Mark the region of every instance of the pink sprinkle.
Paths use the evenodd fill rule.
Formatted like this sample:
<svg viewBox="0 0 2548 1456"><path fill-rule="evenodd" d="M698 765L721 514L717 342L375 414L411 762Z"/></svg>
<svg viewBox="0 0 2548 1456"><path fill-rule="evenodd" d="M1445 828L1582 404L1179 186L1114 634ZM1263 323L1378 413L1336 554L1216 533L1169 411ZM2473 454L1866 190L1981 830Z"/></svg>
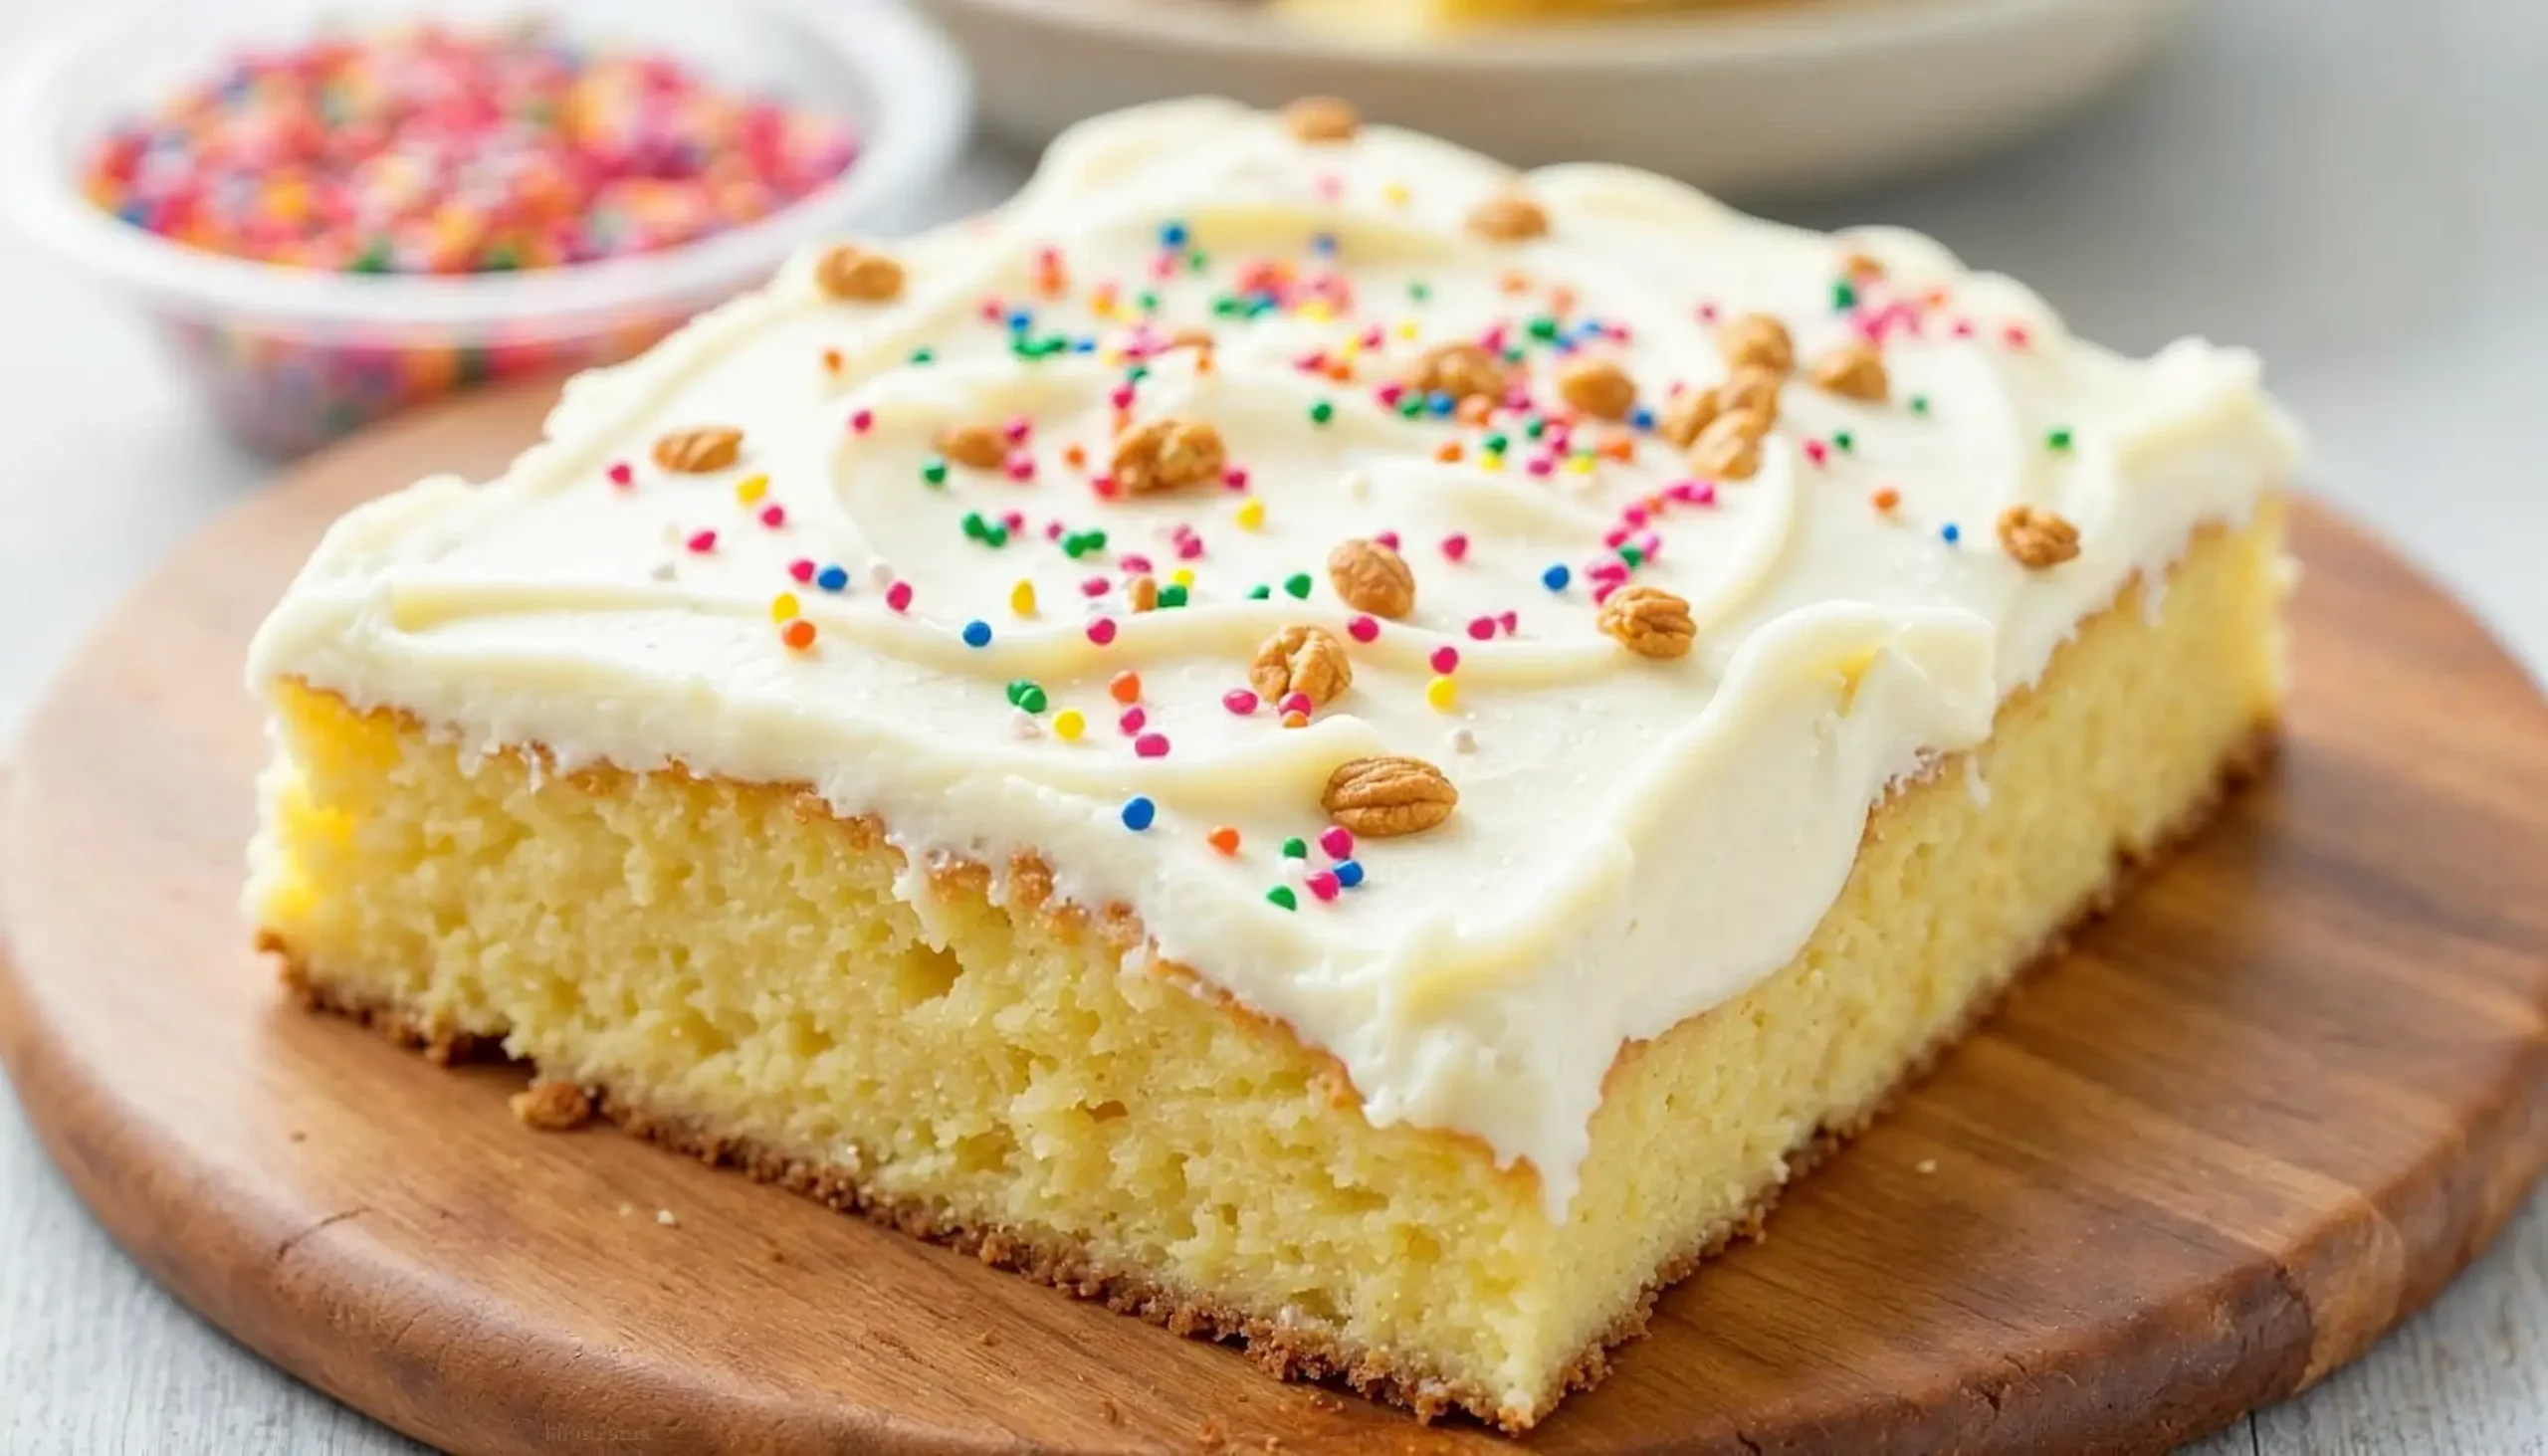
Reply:
<svg viewBox="0 0 2548 1456"><path fill-rule="evenodd" d="M1092 598L1103 597L1111 588L1110 579L1102 575L1089 577L1083 580L1080 588L1085 596Z"/></svg>
<svg viewBox="0 0 2548 1456"><path fill-rule="evenodd" d="M1022 512L1014 511L1004 512L1001 518L1003 525L1014 534L1023 530L1025 521Z"/></svg>
<svg viewBox="0 0 2548 1456"><path fill-rule="evenodd" d="M1154 564L1149 556L1139 553L1126 553L1118 558L1119 569L1130 574L1151 574L1154 570Z"/></svg>
<svg viewBox="0 0 2548 1456"><path fill-rule="evenodd" d="M1280 711L1287 715L1295 713L1306 715L1313 711L1315 705L1306 693L1294 692L1283 697L1277 705Z"/></svg>
<svg viewBox="0 0 2548 1456"><path fill-rule="evenodd" d="M1468 550L1469 541L1465 534L1460 532L1453 532L1445 537L1440 544L1440 549L1446 558L1455 562L1463 560Z"/></svg>
<svg viewBox="0 0 2548 1456"><path fill-rule="evenodd" d="M1393 551L1397 551L1401 549L1400 535L1395 530L1384 530L1378 533L1374 539L1379 543Z"/></svg>
<svg viewBox="0 0 2548 1456"><path fill-rule="evenodd" d="M1642 556L1649 562L1659 556L1663 549L1661 539L1657 533L1648 532L1639 539L1638 547Z"/></svg>
<svg viewBox="0 0 2548 1456"><path fill-rule="evenodd" d="M1324 351L1313 351L1294 360L1294 367L1301 372L1322 372L1327 364L1327 357Z"/></svg>
<svg viewBox="0 0 2548 1456"><path fill-rule="evenodd" d="M996 322L1002 319L1006 312L1000 300L994 297L986 297L981 301L978 311L981 317L988 321Z"/></svg>
<svg viewBox="0 0 2548 1456"><path fill-rule="evenodd" d="M1139 756L1150 758L1161 757L1168 753L1170 745L1167 735L1157 732L1146 732L1135 738L1134 749Z"/></svg>
<svg viewBox="0 0 2548 1456"><path fill-rule="evenodd" d="M1717 305L1711 302L1706 302L1699 305L1697 311L1697 315L1702 322L1713 323L1717 321L1719 316L1719 310Z"/></svg>
<svg viewBox="0 0 2548 1456"><path fill-rule="evenodd" d="M1627 540L1629 532L1624 528L1614 528L1604 533L1602 537L1602 542L1605 547L1615 549Z"/></svg>
<svg viewBox="0 0 2548 1456"><path fill-rule="evenodd" d="M1375 619L1367 615L1357 615L1349 619L1348 626L1349 635L1357 642L1367 644L1377 639L1380 634L1380 627Z"/></svg>
<svg viewBox="0 0 2548 1456"><path fill-rule="evenodd" d="M1086 636L1094 645L1105 646L1111 644L1116 638L1118 629L1115 621L1108 617L1099 617L1090 621L1086 629Z"/></svg>
<svg viewBox="0 0 2548 1456"><path fill-rule="evenodd" d="M713 529L703 529L690 536L687 542L688 549L696 553L705 553L713 550L717 542L717 532Z"/></svg>
<svg viewBox="0 0 2548 1456"><path fill-rule="evenodd" d="M1504 350L1506 337L1504 326L1500 323L1490 327L1481 337L1479 341L1480 347L1491 353L1500 353Z"/></svg>
<svg viewBox="0 0 2548 1456"><path fill-rule="evenodd" d="M1597 606L1605 602L1607 597L1623 583L1618 581L1605 581L1594 588L1592 595L1592 601Z"/></svg>
<svg viewBox="0 0 2548 1456"><path fill-rule="evenodd" d="M1352 856L1355 846L1354 835L1342 825L1332 825L1321 833L1318 842L1323 852L1333 859L1343 860Z"/></svg>
<svg viewBox="0 0 2548 1456"><path fill-rule="evenodd" d="M606 469L606 477L612 485L625 488L633 484L633 470L627 462L612 462Z"/></svg>
<svg viewBox="0 0 2548 1456"><path fill-rule="evenodd" d="M1191 560L1200 557L1204 550L1204 543L1199 536L1189 533L1176 538L1175 548L1178 559Z"/></svg>
<svg viewBox="0 0 2548 1456"><path fill-rule="evenodd" d="M1311 873L1304 877L1304 885L1319 902L1334 902L1340 893L1341 881L1332 871L1320 870Z"/></svg>
<svg viewBox="0 0 2548 1456"><path fill-rule="evenodd" d="M1375 325L1368 328L1360 338L1361 346L1367 349L1379 349L1384 345L1384 334L1379 326Z"/></svg>
<svg viewBox="0 0 2548 1456"><path fill-rule="evenodd" d="M1126 735L1139 734L1147 725L1147 715L1145 710L1137 705L1126 709L1119 719L1119 727Z"/></svg>
<svg viewBox="0 0 2548 1456"><path fill-rule="evenodd" d="M1102 474L1091 477L1090 484L1093 494L1102 499L1113 499L1118 493L1116 483L1110 474Z"/></svg>
<svg viewBox="0 0 2548 1456"><path fill-rule="evenodd" d="M1223 472L1222 480L1226 488L1233 491L1243 491L1247 489L1250 477L1246 470L1236 467L1230 467Z"/></svg>
<svg viewBox="0 0 2548 1456"><path fill-rule="evenodd" d="M1456 671L1460 661L1460 654L1454 646L1446 644L1436 648L1430 655L1429 662L1435 674L1448 675Z"/></svg>
<svg viewBox="0 0 2548 1456"><path fill-rule="evenodd" d="M799 583L811 582L816 570L816 564L810 559L799 558L790 562L787 568L788 575Z"/></svg>
<svg viewBox="0 0 2548 1456"><path fill-rule="evenodd" d="M888 587L885 594L885 602L890 609L899 613L908 609L913 597L913 587L906 581L897 580Z"/></svg>
<svg viewBox="0 0 2548 1456"><path fill-rule="evenodd" d="M1532 456L1526 463L1526 472L1535 477L1547 477L1554 473L1555 461L1552 456L1545 454Z"/></svg>
<svg viewBox="0 0 2548 1456"><path fill-rule="evenodd" d="M1134 401L1135 394L1133 386L1129 384L1117 385L1110 393L1109 400L1115 409L1128 409Z"/></svg>
<svg viewBox="0 0 2548 1456"><path fill-rule="evenodd" d="M1717 504L1718 494L1716 485L1712 482L1695 483L1695 488L1690 498L1693 504L1705 507L1712 507Z"/></svg>
<svg viewBox="0 0 2548 1456"><path fill-rule="evenodd" d="M1332 173L1325 173L1315 178L1313 184L1315 193L1321 201L1333 202L1341 196L1343 186L1341 177Z"/></svg>
<svg viewBox="0 0 2548 1456"><path fill-rule="evenodd" d="M1829 448L1826 443L1818 439L1807 439L1803 446L1804 451L1809 462L1818 467L1826 465L1829 453Z"/></svg>
<svg viewBox="0 0 2548 1456"><path fill-rule="evenodd" d="M1509 386L1504 397L1504 404L1507 409L1516 412L1526 412L1530 409L1531 398L1526 386L1518 382Z"/></svg>
<svg viewBox="0 0 2548 1456"><path fill-rule="evenodd" d="M1004 436L1011 444L1022 444L1032 432L1032 421L1028 416L1018 415L1008 421L1003 429Z"/></svg>
<svg viewBox="0 0 2548 1456"><path fill-rule="evenodd" d="M1631 503L1621 512L1621 519L1628 526L1639 526L1644 524L1650 520L1650 513L1642 505Z"/></svg>
<svg viewBox="0 0 2548 1456"><path fill-rule="evenodd" d="M1595 581L1607 585L1623 584L1629 572L1624 563L1614 560L1605 560L1592 564L1586 573Z"/></svg>
<svg viewBox="0 0 2548 1456"><path fill-rule="evenodd" d="M1261 701L1254 692L1244 688L1230 690L1224 694L1221 701L1226 710L1234 715L1244 717L1253 714Z"/></svg>
<svg viewBox="0 0 2548 1456"><path fill-rule="evenodd" d="M862 408L853 413L850 420L851 429L856 433L865 434L872 430L874 423L873 410Z"/></svg>
<svg viewBox="0 0 2548 1456"><path fill-rule="evenodd" d="M1023 450L1010 452L1005 461L1005 472L1010 479L1021 482L1031 481L1036 475L1036 465L1032 455Z"/></svg>
<svg viewBox="0 0 2548 1456"><path fill-rule="evenodd" d="M1391 381L1380 386L1376 391L1376 397L1381 405L1393 407L1404 397L1404 385Z"/></svg>
<svg viewBox="0 0 2548 1456"><path fill-rule="evenodd" d="M1974 323L1968 318L1963 318L1956 321L1951 330L1953 336L1959 339L1969 339L1975 336L1976 331Z"/></svg>
<svg viewBox="0 0 2548 1456"><path fill-rule="evenodd" d="M1518 615L1516 611L1508 610L1497 616L1496 621L1499 628L1507 637L1518 631Z"/></svg>
<svg viewBox="0 0 2548 1456"><path fill-rule="evenodd" d="M758 515L758 519L765 527L775 528L782 526L786 520L786 513L781 505L774 503L764 508Z"/></svg>
<svg viewBox="0 0 2548 1456"><path fill-rule="evenodd" d="M1168 252L1163 252L1154 259L1150 272L1155 280L1165 281L1173 277L1176 265L1176 255Z"/></svg>

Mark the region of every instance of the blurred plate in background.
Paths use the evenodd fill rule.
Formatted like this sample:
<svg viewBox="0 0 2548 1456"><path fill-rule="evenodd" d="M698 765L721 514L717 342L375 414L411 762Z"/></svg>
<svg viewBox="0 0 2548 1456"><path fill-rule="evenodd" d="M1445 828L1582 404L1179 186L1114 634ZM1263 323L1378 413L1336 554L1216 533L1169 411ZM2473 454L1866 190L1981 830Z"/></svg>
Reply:
<svg viewBox="0 0 2548 1456"><path fill-rule="evenodd" d="M1254 0L922 0L971 55L984 125L1007 140L1038 146L1075 119L1138 102L1206 92L1271 105L1308 93L1348 97L1374 118L1432 131L1522 166L1599 158L1649 168L1722 192L1791 194L1826 190L1941 165L2036 131L2097 97L2150 56L2193 0L1807 0L1420 35L1348 32ZM1353 0L1359 10L1383 15L1395 0Z"/></svg>

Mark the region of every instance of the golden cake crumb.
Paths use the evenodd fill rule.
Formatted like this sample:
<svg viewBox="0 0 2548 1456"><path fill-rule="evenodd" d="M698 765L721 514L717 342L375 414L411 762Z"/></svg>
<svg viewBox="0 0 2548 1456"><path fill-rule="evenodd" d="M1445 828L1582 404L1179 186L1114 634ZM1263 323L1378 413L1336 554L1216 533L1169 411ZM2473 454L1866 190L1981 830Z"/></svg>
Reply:
<svg viewBox="0 0 2548 1456"><path fill-rule="evenodd" d="M819 289L831 299L849 302L879 303L892 301L903 293L905 278L903 269L893 258L850 244L841 244L828 249L816 262L815 277Z"/></svg>
<svg viewBox="0 0 2548 1456"><path fill-rule="evenodd" d="M539 1131L570 1131L583 1126L591 1119L593 1111L590 1099L583 1089L571 1082L541 1081L511 1097L508 1104L515 1117L527 1126Z"/></svg>

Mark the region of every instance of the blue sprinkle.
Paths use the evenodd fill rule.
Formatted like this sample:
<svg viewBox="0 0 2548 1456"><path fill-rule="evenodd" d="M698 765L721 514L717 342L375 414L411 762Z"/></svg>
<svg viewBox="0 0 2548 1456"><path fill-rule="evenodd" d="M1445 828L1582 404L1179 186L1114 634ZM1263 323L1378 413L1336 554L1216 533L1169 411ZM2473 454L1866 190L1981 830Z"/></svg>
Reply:
<svg viewBox="0 0 2548 1456"><path fill-rule="evenodd" d="M1655 423L1655 415L1652 409L1646 406L1640 405L1632 409L1629 420L1631 427L1639 431L1650 431Z"/></svg>
<svg viewBox="0 0 2548 1456"><path fill-rule="evenodd" d="M1435 417L1448 417L1455 411L1457 401L1450 392L1437 389L1429 394L1426 401L1427 410Z"/></svg>
<svg viewBox="0 0 2548 1456"><path fill-rule="evenodd" d="M1006 314L1006 327L1013 333L1022 333L1031 327L1033 320L1032 312L1025 310L1015 310Z"/></svg>
<svg viewBox="0 0 2548 1456"><path fill-rule="evenodd" d="M1097 340L1093 337L1080 337L1071 342L1071 351L1076 354L1087 354L1095 352L1097 347Z"/></svg>
<svg viewBox="0 0 2548 1456"><path fill-rule="evenodd" d="M821 589L828 592L838 592L844 590L848 581L848 574L844 568L836 563L822 568L815 577L815 584Z"/></svg>
<svg viewBox="0 0 2548 1456"><path fill-rule="evenodd" d="M1121 811L1122 821L1128 829L1138 832L1148 830L1155 821L1156 809L1154 801L1150 797L1137 795L1125 801Z"/></svg>
<svg viewBox="0 0 2548 1456"><path fill-rule="evenodd" d="M1331 869L1342 888L1351 889L1359 887L1365 879L1365 871L1358 861L1350 859L1336 861Z"/></svg>
<svg viewBox="0 0 2548 1456"><path fill-rule="evenodd" d="M1336 234L1323 232L1313 236L1312 245L1314 251L1323 256L1334 256L1338 250L1338 240Z"/></svg>
<svg viewBox="0 0 2548 1456"><path fill-rule="evenodd" d="M1959 541L1961 534L1960 527L1956 523L1950 522L1942 526L1940 533L1943 540L1949 544L1953 544Z"/></svg>
<svg viewBox="0 0 2548 1456"><path fill-rule="evenodd" d="M1162 225L1159 234L1160 240L1163 245L1169 248L1178 248L1184 246L1190 236L1186 225L1180 221L1170 221Z"/></svg>
<svg viewBox="0 0 2548 1456"><path fill-rule="evenodd" d="M962 639L968 647L979 648L989 645L993 632L985 621L974 620L966 623L961 632Z"/></svg>
<svg viewBox="0 0 2548 1456"><path fill-rule="evenodd" d="M1563 591L1568 585L1571 579L1570 569L1563 563L1549 565L1544 571L1541 578L1545 586L1552 591Z"/></svg>

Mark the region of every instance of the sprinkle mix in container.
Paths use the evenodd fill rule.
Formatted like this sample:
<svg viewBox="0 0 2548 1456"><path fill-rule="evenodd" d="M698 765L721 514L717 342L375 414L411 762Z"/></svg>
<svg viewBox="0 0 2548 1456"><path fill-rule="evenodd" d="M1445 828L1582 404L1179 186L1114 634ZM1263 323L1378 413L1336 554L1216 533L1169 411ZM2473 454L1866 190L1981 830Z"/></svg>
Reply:
<svg viewBox="0 0 2548 1456"><path fill-rule="evenodd" d="M405 406L481 380L585 367L631 354L718 299L757 282L799 244L857 229L940 174L960 146L968 98L961 66L936 34L898 8L857 6L851 15L754 0L709 6L674 0L528 0L520 5L249 0L96 19L33 56L11 80L0 120L6 203L15 220L70 259L140 295L234 432L268 452L291 454Z"/></svg>

